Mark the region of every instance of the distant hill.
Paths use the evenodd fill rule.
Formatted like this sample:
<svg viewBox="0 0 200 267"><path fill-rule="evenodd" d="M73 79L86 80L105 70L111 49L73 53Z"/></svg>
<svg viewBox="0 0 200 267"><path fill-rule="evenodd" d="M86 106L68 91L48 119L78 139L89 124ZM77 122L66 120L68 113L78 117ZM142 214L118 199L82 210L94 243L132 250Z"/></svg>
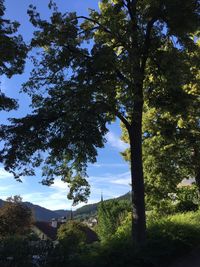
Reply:
<svg viewBox="0 0 200 267"><path fill-rule="evenodd" d="M53 218L56 218L64 216L66 217L69 216L70 212L71 211L66 210L65 213L66 214L61 215L63 216L58 216L58 214L54 211L47 209L38 205L35 205L29 202L24 202L24 204L30 208L33 212L34 216L37 221L49 221Z"/></svg>
<svg viewBox="0 0 200 267"><path fill-rule="evenodd" d="M36 221L49 221L53 218L54 218L65 216L65 217L71 212L69 211L65 210L65 215L59 216L58 215L56 212L45 208L38 205L33 204L29 202L24 202L24 204L32 210L34 217ZM0 207L6 202L0 199Z"/></svg>
<svg viewBox="0 0 200 267"><path fill-rule="evenodd" d="M66 210L55 210L53 211L45 208L38 205L33 204L29 202L24 202L24 204L30 208L32 210L36 221L49 221L53 218L65 217L69 217L71 212L72 211ZM75 218L82 218L91 216L96 214L97 212L98 206L100 202L92 204L89 204L77 209L77 210L73 212ZM130 193L128 193L124 195L117 198L115 199L120 200L129 200L130 198ZM0 207L6 202L0 199ZM111 200L107 200L105 201L109 201Z"/></svg>
<svg viewBox="0 0 200 267"><path fill-rule="evenodd" d="M99 203L89 204L77 209L74 213L75 218L76 217L86 216L95 215L93 214L97 213L98 206L100 203L101 202L97 202ZM121 196L117 198L114 199L118 200L130 200L130 193L126 193L126 194ZM106 200L104 201L106 202L112 200L110 199Z"/></svg>
<svg viewBox="0 0 200 267"><path fill-rule="evenodd" d="M0 199L0 207L2 207L4 203L4 201Z"/></svg>
<svg viewBox="0 0 200 267"><path fill-rule="evenodd" d="M83 207L79 208L73 212L73 214L75 218L88 217L96 214L97 212L98 206L100 202L97 203L84 205ZM129 200L130 198L130 193L126 193L126 194L121 196L115 199L118 200ZM56 212L58 216L63 217L61 216L66 216L66 212L69 212L65 210L54 210L54 212ZM109 201L112 199L109 199L105 201Z"/></svg>
<svg viewBox="0 0 200 267"><path fill-rule="evenodd" d="M58 216L56 217L66 217L70 216L71 211L62 209L58 210L54 210L53 212Z"/></svg>

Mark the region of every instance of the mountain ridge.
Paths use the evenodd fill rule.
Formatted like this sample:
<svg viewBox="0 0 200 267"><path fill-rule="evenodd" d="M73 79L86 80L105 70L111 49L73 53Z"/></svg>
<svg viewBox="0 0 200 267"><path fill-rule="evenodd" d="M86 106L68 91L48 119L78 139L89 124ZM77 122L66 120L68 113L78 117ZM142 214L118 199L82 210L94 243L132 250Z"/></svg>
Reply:
<svg viewBox="0 0 200 267"><path fill-rule="evenodd" d="M24 204L32 210L34 217L36 221L49 221L53 218L64 217L69 217L71 213L71 211L69 210L61 210L63 209L55 210L51 210L32 203L30 202L23 202ZM79 208L73 212L74 217L77 218L94 215L97 211L98 205L101 201L99 201L99 202L91 204L84 205L83 207ZM130 193L128 193L126 194L114 199L118 200L123 199L130 199ZM0 199L0 208L3 206L6 201ZM109 201L112 199L107 199L109 200L105 200L105 201Z"/></svg>

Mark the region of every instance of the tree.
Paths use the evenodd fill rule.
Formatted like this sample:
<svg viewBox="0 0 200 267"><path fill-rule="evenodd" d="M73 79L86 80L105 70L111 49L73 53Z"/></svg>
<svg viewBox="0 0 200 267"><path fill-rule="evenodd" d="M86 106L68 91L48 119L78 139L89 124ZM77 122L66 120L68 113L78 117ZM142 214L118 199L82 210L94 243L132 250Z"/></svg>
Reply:
<svg viewBox="0 0 200 267"><path fill-rule="evenodd" d="M18 29L19 25L17 21L12 22L9 20L4 18L5 9L4 4L4 0L0 0L0 76L5 75L10 78L15 74L20 74L23 72L27 50L25 43L24 43L21 35L15 35ZM3 93L0 88L0 110L4 110L8 111L9 110L17 107L17 104L15 100L8 97Z"/></svg>
<svg viewBox="0 0 200 267"><path fill-rule="evenodd" d="M133 223L133 237L138 246L145 242L146 234L146 227L142 154L142 120L144 100L154 98L153 105L172 106L173 113L177 112L177 102L182 102L181 97L187 94L183 89L184 84L188 84L191 76L184 50L196 51L196 44L191 40L190 35L197 31L199 19L199 1L193 0L162 1L140 0L102 0L99 5L100 11L91 10L89 17L79 16L75 13L69 13L61 14L51 1L49 6L53 11L49 21L43 20L34 7L30 6L29 13L31 22L37 28L32 41L32 47L38 48L39 57L34 59L35 66L28 82L24 84L24 89L32 98L33 113L21 119L11 119L12 125L2 127L1 138L7 142L1 153L1 159L4 163L7 170L15 173L17 179L23 175L34 175L33 167L39 166L45 157L45 163L43 175L47 177L45 184L51 184L55 175L60 175L70 186L70 198L74 197L77 202L86 190L86 197L89 193L88 184L86 180L86 168L88 162L95 162L97 154L97 148L103 147L108 123L118 117L127 129L130 145ZM173 102L175 95L179 95L179 101ZM86 47L86 42L90 42L90 46ZM152 77L159 77L152 82ZM42 155L45 150L48 154Z"/></svg>
<svg viewBox="0 0 200 267"><path fill-rule="evenodd" d="M180 186L179 186L176 197L176 199L178 202L176 205L176 211L180 212L197 211L199 208L199 196L197 188L197 186L193 184L194 185Z"/></svg>
<svg viewBox="0 0 200 267"><path fill-rule="evenodd" d="M22 203L22 198L18 196L13 196L15 197L9 197L5 203L0 209L0 236L3 237L15 235L21 235L25 234L30 227L32 220L32 214L31 210Z"/></svg>
<svg viewBox="0 0 200 267"><path fill-rule="evenodd" d="M195 178L198 187L199 159L198 161L198 155L200 150L199 119L200 110L199 95L200 83L199 66L200 51L199 46L199 41L196 41L197 48L195 52L189 53L187 49L185 52L185 58L187 58L187 64L190 65L190 71L192 75L188 84L183 85L183 90L188 94L182 95L181 101L176 104L177 112L173 112L174 107L171 105L166 106L161 104L159 106L155 104L156 97L155 96L145 100L143 116L143 158L146 196L149 206L159 206L162 200L170 199L169 193L175 193L178 189L177 185L185 178L188 179ZM126 128L122 126L122 138L125 142L129 142L129 140ZM126 149L122 154L126 161L130 161L130 150ZM152 84L158 79L152 75L151 80ZM174 94L172 103L176 103L177 95Z"/></svg>
<svg viewBox="0 0 200 267"><path fill-rule="evenodd" d="M62 246L69 251L71 250L73 251L80 247L82 243L83 244L90 244L99 240L97 234L86 225L80 222L71 220L66 223L61 225L58 230L57 237Z"/></svg>
<svg viewBox="0 0 200 267"><path fill-rule="evenodd" d="M120 225L122 221L130 210L131 210L130 204L128 201L124 200L118 201L120 200L110 200L112 201L101 202L98 207L98 221L97 230L100 237L102 241L108 241L115 233Z"/></svg>
<svg viewBox="0 0 200 267"><path fill-rule="evenodd" d="M64 248L69 251L70 250L72 250L77 249L80 244L86 242L86 235L82 228L87 227L82 224L78 222L74 221L70 221L65 224L61 225L59 229L58 228L58 233L57 235L58 239L61 243Z"/></svg>

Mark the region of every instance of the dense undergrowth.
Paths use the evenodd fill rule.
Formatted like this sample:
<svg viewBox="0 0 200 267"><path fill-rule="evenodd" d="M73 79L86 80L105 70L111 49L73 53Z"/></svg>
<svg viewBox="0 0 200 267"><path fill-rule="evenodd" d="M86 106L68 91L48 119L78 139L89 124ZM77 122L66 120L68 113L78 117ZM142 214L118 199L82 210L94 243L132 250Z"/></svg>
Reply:
<svg viewBox="0 0 200 267"><path fill-rule="evenodd" d="M186 213L173 215L158 219L148 219L148 236L146 245L140 250L138 250L132 245L130 235L130 229L131 223L130 218L126 219L126 223L121 226L111 240L105 243L91 247L87 253L84 252L80 257L79 265L73 265L71 266L109 267L111 266L120 267L124 266L129 267L161 267L167 266L174 259L184 254L200 243L200 212L190 212Z"/></svg>
<svg viewBox="0 0 200 267"><path fill-rule="evenodd" d="M174 259L184 254L199 244L200 240L200 211L172 215L160 218L155 216L150 216L147 223L148 225L148 235L146 244L141 250L136 249L132 244L130 236L131 222L131 216L127 217L122 225L118 229L116 233L110 239L105 242L99 242L88 245L82 243L75 247L69 249L61 245L57 245L54 249L49 243L34 251L33 246L29 249L27 240L12 239L12 242L5 241L1 241L0 251L1 259L1 266L6 267L5 258L10 253L15 254L15 267L32 266L30 255L31 251L35 254L41 253L41 259L40 266L51 267L62 267L66 266L71 267L109 267L113 266L118 267L162 267L167 266Z"/></svg>

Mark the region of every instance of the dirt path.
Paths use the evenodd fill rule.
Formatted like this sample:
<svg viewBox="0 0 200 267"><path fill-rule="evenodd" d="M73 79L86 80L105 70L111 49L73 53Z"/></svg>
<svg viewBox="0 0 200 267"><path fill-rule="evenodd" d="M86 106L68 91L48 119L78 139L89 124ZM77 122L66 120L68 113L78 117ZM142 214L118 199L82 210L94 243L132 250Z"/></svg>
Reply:
<svg viewBox="0 0 200 267"><path fill-rule="evenodd" d="M171 265L168 267L200 267L200 247L198 247L198 248L194 250L190 253L184 257L183 257L180 259L178 259Z"/></svg>

